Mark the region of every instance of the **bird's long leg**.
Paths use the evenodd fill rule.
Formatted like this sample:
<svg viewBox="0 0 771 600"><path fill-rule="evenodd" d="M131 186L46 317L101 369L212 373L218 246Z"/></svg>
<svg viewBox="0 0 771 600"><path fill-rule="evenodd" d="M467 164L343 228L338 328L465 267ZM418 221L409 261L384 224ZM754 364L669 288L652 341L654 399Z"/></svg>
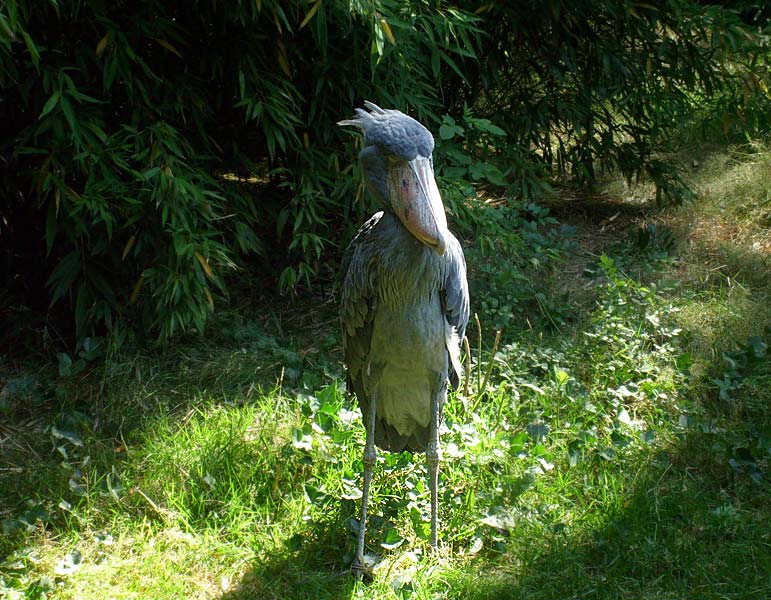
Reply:
<svg viewBox="0 0 771 600"><path fill-rule="evenodd" d="M435 552L438 548L438 471L440 459L439 432L439 397L442 391L432 395L431 406L431 417L429 429L429 441L427 446L426 457L431 499L431 536L430 541L431 547Z"/></svg>
<svg viewBox="0 0 771 600"><path fill-rule="evenodd" d="M351 569L359 580L367 571L364 561L364 551L368 504L372 472L377 460L377 454L374 441L375 435L376 403L376 394L372 393L368 409L368 418L366 424L366 442L363 456L364 476L361 514L357 550Z"/></svg>

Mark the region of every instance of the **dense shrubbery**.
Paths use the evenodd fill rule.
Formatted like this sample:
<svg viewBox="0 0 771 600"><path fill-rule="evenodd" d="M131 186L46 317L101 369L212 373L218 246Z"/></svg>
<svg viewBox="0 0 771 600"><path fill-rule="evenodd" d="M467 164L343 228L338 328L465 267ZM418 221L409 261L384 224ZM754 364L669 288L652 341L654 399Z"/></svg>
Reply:
<svg viewBox="0 0 771 600"><path fill-rule="evenodd" d="M658 199L681 200L687 193L675 169L659 157L674 129L689 119L695 105L714 98L719 115L727 112L736 129L743 131L757 115L771 108L758 67L768 59L762 36L750 37L735 13L676 0L658 3L631 3L612 0L544 3L521 0L490 9L490 17L484 20L478 66L468 70L468 85L460 89L465 101L503 127L509 133L508 144L527 154L525 164L536 162L579 183L592 183L598 168L619 169L629 180L644 175L656 182Z"/></svg>
<svg viewBox="0 0 771 600"><path fill-rule="evenodd" d="M215 303L228 292L228 274L248 264L259 264L261 278L286 289L309 283L318 275L323 252L345 239L358 220L359 181L347 167L355 157L354 139L334 125L365 98L410 111L437 132L445 185L456 180L508 188L508 197L538 198L553 177L566 176L591 184L599 167L619 168L628 178L647 173L665 196L682 197L678 175L658 154L672 129L696 103L713 102L725 133L742 129L768 109L763 38L728 10L675 0L656 5L617 0L565 2L456 3L396 0L311 2L269 0L223 4L212 1L116 3L51 1L34 3L10 1L0 6L0 249L3 281L0 316L18 327L42 327L49 304L63 308L78 339L121 320L162 338L191 327L202 328Z"/></svg>

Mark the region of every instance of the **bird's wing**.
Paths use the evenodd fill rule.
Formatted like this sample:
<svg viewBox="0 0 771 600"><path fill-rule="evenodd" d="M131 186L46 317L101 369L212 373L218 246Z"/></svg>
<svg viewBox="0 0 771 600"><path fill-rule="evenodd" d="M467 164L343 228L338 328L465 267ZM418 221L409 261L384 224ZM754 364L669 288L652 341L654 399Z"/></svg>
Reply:
<svg viewBox="0 0 771 600"><path fill-rule="evenodd" d="M373 231L384 214L379 212L369 219L360 229L346 250L341 266L342 278L340 317L343 333L343 343L345 360L347 367L347 382L349 391L357 394L360 403L366 402L362 381L362 373L370 348L376 299L375 288L376 269L370 264L374 253L368 250L373 247L375 235Z"/></svg>
<svg viewBox="0 0 771 600"><path fill-rule="evenodd" d="M457 389L459 385L461 376L459 365L459 347L458 355L454 355L455 345L463 340L469 319L470 307L469 291L466 275L466 267L465 258L460 244L456 238L450 234L449 243L447 249L447 259L445 276L442 287L443 297L443 305L447 321L456 330L458 341L453 340L447 345L451 356L453 368L450 374L450 384Z"/></svg>

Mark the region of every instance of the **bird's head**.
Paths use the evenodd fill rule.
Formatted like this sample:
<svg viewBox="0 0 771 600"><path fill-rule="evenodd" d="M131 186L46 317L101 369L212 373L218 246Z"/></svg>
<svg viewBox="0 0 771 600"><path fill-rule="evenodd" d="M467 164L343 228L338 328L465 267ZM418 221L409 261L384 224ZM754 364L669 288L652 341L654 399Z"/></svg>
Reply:
<svg viewBox="0 0 771 600"><path fill-rule="evenodd" d="M356 118L340 121L338 125L352 125L364 131L364 146L359 156L369 189L383 206L394 213L413 236L442 255L445 251L448 232L445 211L434 177L432 155L434 140L430 132L416 120L397 110L384 110L370 102L364 102L369 111L358 109Z"/></svg>

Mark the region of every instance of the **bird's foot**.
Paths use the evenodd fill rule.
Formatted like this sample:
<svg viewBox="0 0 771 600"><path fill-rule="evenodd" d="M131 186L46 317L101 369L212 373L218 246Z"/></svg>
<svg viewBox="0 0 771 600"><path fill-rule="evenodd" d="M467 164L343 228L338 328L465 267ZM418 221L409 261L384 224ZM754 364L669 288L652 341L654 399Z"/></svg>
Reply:
<svg viewBox="0 0 771 600"><path fill-rule="evenodd" d="M373 572L371 567L367 563L363 555L356 555L351 565L351 571L357 580L366 583L370 583L373 579Z"/></svg>

